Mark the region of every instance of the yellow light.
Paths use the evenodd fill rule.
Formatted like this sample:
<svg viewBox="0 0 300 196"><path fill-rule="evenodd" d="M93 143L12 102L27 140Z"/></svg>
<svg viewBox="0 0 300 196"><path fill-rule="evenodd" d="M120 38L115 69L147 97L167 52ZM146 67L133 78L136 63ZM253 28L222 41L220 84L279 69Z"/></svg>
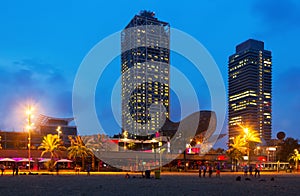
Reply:
<svg viewBox="0 0 300 196"><path fill-rule="evenodd" d="M34 108L30 106L29 105L26 111L26 115L28 116L31 116L33 114Z"/></svg>
<svg viewBox="0 0 300 196"><path fill-rule="evenodd" d="M245 134L248 134L249 130L248 128L245 128L243 129Z"/></svg>

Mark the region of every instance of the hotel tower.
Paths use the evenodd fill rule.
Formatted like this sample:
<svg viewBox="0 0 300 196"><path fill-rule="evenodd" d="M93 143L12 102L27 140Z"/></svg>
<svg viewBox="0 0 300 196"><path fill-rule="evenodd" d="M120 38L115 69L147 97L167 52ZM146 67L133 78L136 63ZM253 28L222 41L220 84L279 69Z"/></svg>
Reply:
<svg viewBox="0 0 300 196"><path fill-rule="evenodd" d="M243 133L243 128L247 128L258 132L262 141L269 142L271 138L272 116L272 112L271 108L272 104L272 59L271 52L264 49L264 42L250 39L236 46L236 53L229 57L228 80L229 91L228 94L228 110L229 114L228 118L229 124L229 140L242 133Z"/></svg>

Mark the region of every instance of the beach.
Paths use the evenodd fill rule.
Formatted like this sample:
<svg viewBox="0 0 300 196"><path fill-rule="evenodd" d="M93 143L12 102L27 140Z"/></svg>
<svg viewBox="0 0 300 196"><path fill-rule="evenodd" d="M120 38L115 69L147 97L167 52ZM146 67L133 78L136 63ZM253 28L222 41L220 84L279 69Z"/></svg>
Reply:
<svg viewBox="0 0 300 196"><path fill-rule="evenodd" d="M242 173L221 173L221 177L217 178L214 173L212 177L199 178L198 173L170 172L162 173L160 179L155 179L153 171L150 179L142 178L141 173L128 173L131 178L125 179L126 172L120 172L117 173L111 172L91 173L88 177L84 171L79 175L65 173L49 175L25 175L13 176L9 174L0 177L0 194L3 195L266 195L299 195L300 189L300 174L290 173L262 173L260 178L248 177L251 180L246 180ZM241 181L236 181L236 176L242 176ZM273 176L274 181L270 181Z"/></svg>

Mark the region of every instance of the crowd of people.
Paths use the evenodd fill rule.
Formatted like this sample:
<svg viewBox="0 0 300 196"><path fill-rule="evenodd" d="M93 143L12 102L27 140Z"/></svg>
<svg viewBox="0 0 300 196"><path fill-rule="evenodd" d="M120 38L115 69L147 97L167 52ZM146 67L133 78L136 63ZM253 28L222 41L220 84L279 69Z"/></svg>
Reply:
<svg viewBox="0 0 300 196"><path fill-rule="evenodd" d="M17 164L13 164L12 167L13 176L16 175L18 175L19 171L19 166ZM4 173L6 168L5 169L5 165L1 164L0 165L1 175L2 177Z"/></svg>
<svg viewBox="0 0 300 196"><path fill-rule="evenodd" d="M215 169L216 175L216 177L220 177L220 173L221 171L219 162L214 168L213 166L208 164L206 166L205 164L200 166L199 169L199 177L206 177L206 176L208 172L208 177L212 177L212 174ZM244 176L248 176L248 171L250 176L253 176L253 166L251 165L246 165L243 167L244 175ZM256 165L254 169L254 177L260 177L261 166L260 165Z"/></svg>
<svg viewBox="0 0 300 196"><path fill-rule="evenodd" d="M212 165L201 165L199 168L199 177L206 177L206 173L208 172L208 177L212 177L212 174L214 169ZM216 177L220 177L220 164L218 163L215 167L216 173Z"/></svg>
<svg viewBox="0 0 300 196"><path fill-rule="evenodd" d="M245 165L243 168L244 172L244 176L248 176L248 172L249 172L249 175L252 176L253 176L253 166L251 165L247 166L249 165ZM259 165L257 165L254 170L254 177L260 177L261 166Z"/></svg>

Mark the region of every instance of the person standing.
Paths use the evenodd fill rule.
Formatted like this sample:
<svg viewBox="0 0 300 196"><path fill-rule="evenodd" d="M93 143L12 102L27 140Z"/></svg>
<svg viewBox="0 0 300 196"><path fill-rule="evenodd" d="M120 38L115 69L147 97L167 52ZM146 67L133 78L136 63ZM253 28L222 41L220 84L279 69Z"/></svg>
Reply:
<svg viewBox="0 0 300 196"><path fill-rule="evenodd" d="M15 171L16 167L15 166L15 162L12 166L12 172L13 170L12 175L14 176L15 175Z"/></svg>
<svg viewBox="0 0 300 196"><path fill-rule="evenodd" d="M204 164L202 168L203 170L203 177L205 177L206 171L206 166Z"/></svg>
<svg viewBox="0 0 300 196"><path fill-rule="evenodd" d="M202 166L200 164L199 169L199 176L201 179L202 170Z"/></svg>
<svg viewBox="0 0 300 196"><path fill-rule="evenodd" d="M0 166L1 172L1 176L3 176L5 169L5 167L2 163Z"/></svg>
<svg viewBox="0 0 300 196"><path fill-rule="evenodd" d="M218 163L216 167L216 177L220 177L220 163Z"/></svg>
<svg viewBox="0 0 300 196"><path fill-rule="evenodd" d="M244 167L244 176L247 176L248 170L248 166L246 164Z"/></svg>
<svg viewBox="0 0 300 196"><path fill-rule="evenodd" d="M256 177L258 173L258 167L255 167L255 175L254 176Z"/></svg>
<svg viewBox="0 0 300 196"><path fill-rule="evenodd" d="M253 173L253 168L251 164L249 167L249 172L250 176L253 176L252 171Z"/></svg>
<svg viewBox="0 0 300 196"><path fill-rule="evenodd" d="M209 177L211 177L213 172L213 168L210 164L210 166L208 166L208 169Z"/></svg>
<svg viewBox="0 0 300 196"><path fill-rule="evenodd" d="M59 175L59 165L60 164L56 163L56 174Z"/></svg>
<svg viewBox="0 0 300 196"><path fill-rule="evenodd" d="M260 177L261 165L259 163L258 168L258 177Z"/></svg>
<svg viewBox="0 0 300 196"><path fill-rule="evenodd" d="M17 163L15 169L15 175L17 176L19 171L19 167Z"/></svg>
<svg viewBox="0 0 300 196"><path fill-rule="evenodd" d="M91 168L89 164L87 166L87 175L90 176L90 170Z"/></svg>

